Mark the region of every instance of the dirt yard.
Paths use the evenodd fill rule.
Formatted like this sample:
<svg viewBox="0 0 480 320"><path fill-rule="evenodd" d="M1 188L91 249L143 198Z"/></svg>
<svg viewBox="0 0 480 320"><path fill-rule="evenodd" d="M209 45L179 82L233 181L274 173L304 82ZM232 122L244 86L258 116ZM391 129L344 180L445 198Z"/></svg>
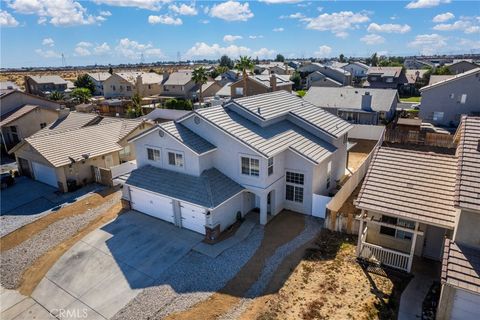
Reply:
<svg viewBox="0 0 480 320"><path fill-rule="evenodd" d="M373 140L354 139L350 139L349 142L354 142L357 144L349 151L348 160L348 168L352 173L356 171L364 161L376 145L377 141Z"/></svg>
<svg viewBox="0 0 480 320"><path fill-rule="evenodd" d="M354 256L355 246L355 240L348 236L324 230L316 241L315 246L307 249L304 258L295 268L281 289L276 293L257 298L251 307L242 315L241 320L271 320L276 319L289 320L303 319L307 320L314 319L394 319L397 313L401 292L408 281L401 277L395 276L382 276L366 272L356 261Z"/></svg>

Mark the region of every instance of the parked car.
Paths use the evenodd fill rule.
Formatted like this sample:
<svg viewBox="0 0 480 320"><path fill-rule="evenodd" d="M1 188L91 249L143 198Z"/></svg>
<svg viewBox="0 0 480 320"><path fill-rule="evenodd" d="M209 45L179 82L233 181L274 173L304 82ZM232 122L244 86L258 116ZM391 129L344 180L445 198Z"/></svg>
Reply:
<svg viewBox="0 0 480 320"><path fill-rule="evenodd" d="M9 173L2 173L1 176L1 189L4 189L8 187L13 185L15 182L15 180L13 176Z"/></svg>

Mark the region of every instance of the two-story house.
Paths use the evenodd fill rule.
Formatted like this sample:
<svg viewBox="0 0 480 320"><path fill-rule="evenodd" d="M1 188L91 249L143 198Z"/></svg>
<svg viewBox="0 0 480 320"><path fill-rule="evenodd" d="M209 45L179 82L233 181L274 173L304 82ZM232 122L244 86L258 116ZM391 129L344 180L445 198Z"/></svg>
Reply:
<svg viewBox="0 0 480 320"><path fill-rule="evenodd" d="M444 65L449 69L450 73L454 75L466 72L480 67L480 65L477 64L470 60L471 61L460 59L459 60L455 60L451 63Z"/></svg>
<svg viewBox="0 0 480 320"><path fill-rule="evenodd" d="M94 94L99 96L103 96L104 94L104 83L111 75L110 73L106 72L98 72L92 73L94 72L90 73L87 73L88 76L95 85L95 90Z"/></svg>
<svg viewBox="0 0 480 320"><path fill-rule="evenodd" d="M359 258L377 262L387 266L410 272L417 262L423 257L443 262L441 273L442 290L436 319L478 319L480 315L480 184L480 117L465 116L462 121L455 135L455 139L458 143L455 155L450 155L396 148L381 147L376 150L355 204L362 211L358 217L360 224L357 252ZM437 271L432 268L431 275Z"/></svg>
<svg viewBox="0 0 480 320"><path fill-rule="evenodd" d="M401 88L404 84L408 83L405 73L402 67L370 67L367 72L367 81L362 86L370 88L393 89L397 89Z"/></svg>
<svg viewBox="0 0 480 320"><path fill-rule="evenodd" d="M163 75L159 75L152 72L118 72L113 74L103 82L104 98L122 98L120 97L130 98L134 96L132 95L138 94L142 97L161 94L163 89L162 83L164 79Z"/></svg>
<svg viewBox="0 0 480 320"><path fill-rule="evenodd" d="M397 105L399 100L397 91L392 89L364 89L348 87L331 88L329 87L311 87L303 99L332 113L353 124L370 125L376 125L390 121L394 118Z"/></svg>
<svg viewBox="0 0 480 320"><path fill-rule="evenodd" d="M355 62L351 62L346 65L342 67L342 69L348 71L356 81L364 78L366 78L368 69L369 69L369 66L363 63L358 61L353 61Z"/></svg>
<svg viewBox="0 0 480 320"><path fill-rule="evenodd" d="M173 98L190 99L196 97L196 90L198 89L196 83L192 79L192 74L193 70L179 70L179 71L171 73L163 84L163 95L168 96Z"/></svg>
<svg viewBox="0 0 480 320"><path fill-rule="evenodd" d="M352 80L352 76L350 72L339 67L335 66L329 66L318 63L309 63L299 68L300 73L302 78L303 78L307 89L313 86L336 86L332 84L338 84L341 86L347 86L351 84ZM329 81L325 81L325 79L329 79Z"/></svg>
<svg viewBox="0 0 480 320"><path fill-rule="evenodd" d="M247 83L246 92L244 92L245 88L245 81L242 79L235 82L230 85L231 97L234 98L245 96L250 96L270 92L281 90L291 92L293 83L290 79L288 75L282 75L272 74L270 75L252 75L247 77L246 81Z"/></svg>
<svg viewBox="0 0 480 320"><path fill-rule="evenodd" d="M211 237L217 235L253 209L258 207L260 224L266 224L269 219L285 208L308 215L312 214L313 194L327 195L345 173L347 154L347 133L352 128L350 124L286 91L277 91L263 94L231 100L223 106L198 109L175 121L162 123L131 139L137 152L138 169L131 173L124 186L124 197L134 209Z"/></svg>
<svg viewBox="0 0 480 320"><path fill-rule="evenodd" d="M73 88L73 84L70 83L57 75L50 75L46 76L29 76L25 77L25 92L41 96L46 96L53 92L60 92L66 94L70 93Z"/></svg>
<svg viewBox="0 0 480 320"><path fill-rule="evenodd" d="M420 107L419 116L422 120L433 123L437 125L450 126L456 126L460 123L461 115L480 115L480 68L478 68L453 76L446 77L442 80L421 88L420 91L422 98Z"/></svg>

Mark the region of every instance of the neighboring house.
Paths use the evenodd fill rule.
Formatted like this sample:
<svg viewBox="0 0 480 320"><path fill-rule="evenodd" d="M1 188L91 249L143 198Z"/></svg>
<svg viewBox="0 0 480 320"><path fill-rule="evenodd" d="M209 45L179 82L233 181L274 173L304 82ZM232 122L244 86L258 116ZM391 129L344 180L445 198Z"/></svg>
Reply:
<svg viewBox="0 0 480 320"><path fill-rule="evenodd" d="M405 71L405 75L407 79L407 83L402 86L400 90L402 94L407 95L413 96L415 95L419 95L419 88L423 83L423 77L428 70L424 69L408 69Z"/></svg>
<svg viewBox="0 0 480 320"><path fill-rule="evenodd" d="M480 172L478 168L480 164L480 117L463 117L462 122L455 136L458 145L456 155L447 155L403 149L382 147L376 150L355 204L362 212L358 217L360 224L357 253L357 257L409 272L416 262L415 258L424 257L431 260L443 261L441 277L442 288L436 319L478 319L480 300L480 234L478 230L480 223Z"/></svg>
<svg viewBox="0 0 480 320"><path fill-rule="evenodd" d="M255 208L259 208L260 224L266 224L269 218L286 209L312 215L313 194L327 195L336 187L336 183L345 173L347 153L347 133L352 128L350 124L286 91L269 93L231 100L223 106L199 109L176 121L163 123L131 139L137 151L138 169L131 173L124 186L124 198L130 200L131 208L214 238L240 218Z"/></svg>
<svg viewBox="0 0 480 320"><path fill-rule="evenodd" d="M223 86L218 83L219 82L213 81L207 81L206 83L202 85L202 92L203 98L206 98L215 96L216 94ZM198 89L196 93L198 98L200 98L200 89Z"/></svg>
<svg viewBox="0 0 480 320"><path fill-rule="evenodd" d="M309 74L306 78L306 88L315 87L339 87L343 86L341 82L338 82L328 77L324 74L319 71L315 71L315 72Z"/></svg>
<svg viewBox="0 0 480 320"><path fill-rule="evenodd" d="M135 150L131 148L127 140L151 125L140 120L136 120L104 117L93 114L70 112L28 138L13 148L9 153L14 153L21 173L34 179L57 188L62 192L71 191L78 187L92 182L96 180L94 168L108 169L121 163L135 159Z"/></svg>
<svg viewBox="0 0 480 320"><path fill-rule="evenodd" d="M7 90L20 90L20 89L14 82L10 81L1 81L0 84L0 92L3 92Z"/></svg>
<svg viewBox="0 0 480 320"><path fill-rule="evenodd" d="M272 74L270 75L254 75L248 76L247 81L247 91L244 96L244 83L243 79L237 81L230 86L231 92L231 97L234 98L245 96L250 96L255 95L282 90L292 92L292 88L293 82L289 80L289 75L282 75Z"/></svg>
<svg viewBox="0 0 480 320"><path fill-rule="evenodd" d="M144 120L148 121L148 120L155 123L161 123L174 120L177 120L185 116L191 112L191 111L180 110L168 109L155 108L155 109L146 115L141 117Z"/></svg>
<svg viewBox="0 0 480 320"><path fill-rule="evenodd" d="M5 151L9 150L25 138L33 134L57 119L60 112L63 107L56 102L34 95L15 90L3 91L0 97L0 112L1 144Z"/></svg>
<svg viewBox="0 0 480 320"><path fill-rule="evenodd" d="M463 60L459 60L449 64L445 64L445 66L449 69L450 73L454 75L466 72L480 67L480 65L474 63L470 61Z"/></svg>
<svg viewBox="0 0 480 320"><path fill-rule="evenodd" d="M225 99L230 99L231 97L231 84L232 86L233 82L228 82L224 84L224 85L218 92L217 90L216 97L217 97Z"/></svg>
<svg viewBox="0 0 480 320"><path fill-rule="evenodd" d="M290 75L293 73L294 69L290 67L289 67L287 63L279 62L271 62L267 64L261 64L255 65L254 69L254 73L257 74L269 74L273 73L281 75Z"/></svg>
<svg viewBox="0 0 480 320"><path fill-rule="evenodd" d="M435 64L429 61L425 60L420 60L412 58L410 59L405 59L404 64L403 64L406 69L433 69L435 68Z"/></svg>
<svg viewBox="0 0 480 320"><path fill-rule="evenodd" d="M192 74L193 70L179 70L179 71L171 73L163 84L163 95L175 98L190 99L196 97L197 86L192 79Z"/></svg>
<svg viewBox="0 0 480 320"><path fill-rule="evenodd" d="M164 77L152 72L132 72L116 72L106 79L103 83L104 98L122 98L120 97L130 98L134 96L132 95L138 94L143 97L162 94L163 85L162 84Z"/></svg>
<svg viewBox="0 0 480 320"><path fill-rule="evenodd" d="M367 73L367 81L362 86L372 88L391 89L398 89L402 86L407 83L405 73L401 67L370 67Z"/></svg>
<svg viewBox="0 0 480 320"><path fill-rule="evenodd" d="M444 80L449 79L455 76L456 75L431 75L430 78L428 85L431 85Z"/></svg>
<svg viewBox="0 0 480 320"><path fill-rule="evenodd" d="M329 66L318 63L312 63L301 66L299 69L302 79L306 79L305 83L308 89L312 84L312 82L308 80L308 76L312 73L317 72L323 74L327 78L329 78L339 83L344 86L350 85L352 81L352 76L350 72L335 66Z"/></svg>
<svg viewBox="0 0 480 320"><path fill-rule="evenodd" d="M354 62L348 63L348 64L342 67L342 69L348 71L354 79L359 80L367 77L367 72L369 68L369 66L361 62L356 61Z"/></svg>
<svg viewBox="0 0 480 320"><path fill-rule="evenodd" d="M390 89L363 89L348 87L333 88L321 87L311 87L308 91L304 98L307 101L330 112L351 123L356 124L362 124L377 125L384 121L390 121L394 118L397 105L399 100L397 91Z"/></svg>
<svg viewBox="0 0 480 320"><path fill-rule="evenodd" d="M25 92L41 96L46 96L53 92L59 92L63 93L67 95L73 90L72 85L58 75L50 75L48 76L29 76L25 77Z"/></svg>
<svg viewBox="0 0 480 320"><path fill-rule="evenodd" d="M461 115L480 115L480 67L457 75L424 87L420 89L422 97L419 114L419 117L425 121L438 125L447 126L457 126L460 121Z"/></svg>
<svg viewBox="0 0 480 320"><path fill-rule="evenodd" d="M111 75L110 73L106 72L98 72L94 73L87 73L88 76L92 81L95 85L95 90L94 94L99 96L103 96L104 94L104 83Z"/></svg>
<svg viewBox="0 0 480 320"><path fill-rule="evenodd" d="M242 75L240 71L236 70L229 70L219 75L215 78L215 81L219 83L221 86L225 86L228 83L235 82L242 78Z"/></svg>

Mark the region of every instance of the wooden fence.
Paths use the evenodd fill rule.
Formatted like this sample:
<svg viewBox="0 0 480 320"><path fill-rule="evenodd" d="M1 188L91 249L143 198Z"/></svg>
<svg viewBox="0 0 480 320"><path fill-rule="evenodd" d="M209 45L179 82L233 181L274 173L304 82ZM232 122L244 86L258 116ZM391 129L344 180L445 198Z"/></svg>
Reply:
<svg viewBox="0 0 480 320"><path fill-rule="evenodd" d="M413 144L431 146L435 147L454 148L455 146L453 135L448 134L432 133L420 131L408 131L400 130L393 128L388 128L385 133L384 141L392 143Z"/></svg>

